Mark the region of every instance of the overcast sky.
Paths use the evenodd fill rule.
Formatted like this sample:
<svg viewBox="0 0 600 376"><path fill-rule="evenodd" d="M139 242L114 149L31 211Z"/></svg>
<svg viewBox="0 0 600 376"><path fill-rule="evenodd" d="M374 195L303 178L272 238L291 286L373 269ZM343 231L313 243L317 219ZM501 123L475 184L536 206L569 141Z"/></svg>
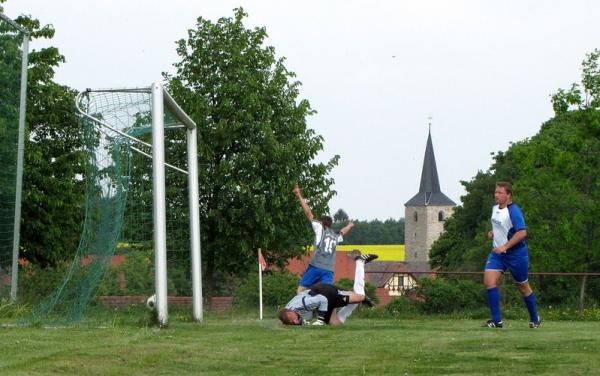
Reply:
<svg viewBox="0 0 600 376"><path fill-rule="evenodd" d="M418 190L427 136L428 117L432 117L432 135L442 191L459 204L464 191L460 181L469 180L480 170L488 170L492 160L490 153L507 149L510 143L535 135L541 124L553 116L549 95L580 80L580 65L586 54L600 47L600 1L584 0L556 1L447 1L361 1L339 0L303 1L95 0L9 0L3 5L10 18L26 13L56 28L56 34L51 44L58 47L67 60L56 73L56 81L76 89L147 86L176 63L175 41L184 38L200 16L212 20L233 15L232 9L241 5L249 15L247 27L265 26L269 35L268 44L274 46L278 56L287 58L286 65L302 83L301 97L307 99L318 113L308 119L309 126L325 137L325 149L318 160L325 160L336 154L341 155L340 164L333 172L337 194L331 203L332 213L342 207L353 219L399 218L404 216L404 205ZM40 48L43 44L33 43L32 48Z"/></svg>

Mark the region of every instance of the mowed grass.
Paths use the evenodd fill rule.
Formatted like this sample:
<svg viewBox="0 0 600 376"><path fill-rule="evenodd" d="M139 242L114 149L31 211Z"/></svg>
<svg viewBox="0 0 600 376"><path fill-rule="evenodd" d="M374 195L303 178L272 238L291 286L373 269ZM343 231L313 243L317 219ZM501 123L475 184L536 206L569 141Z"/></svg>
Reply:
<svg viewBox="0 0 600 376"><path fill-rule="evenodd" d="M480 328L481 321L432 318L403 320L351 318L345 327L284 327L271 317L261 321L239 315L206 316L203 325L172 319L169 328L158 329L133 323L108 324L98 327L81 326L68 328L8 327L0 328L0 375L15 375L58 374L65 375L146 375L156 374L235 375L518 375L600 375L600 322L546 322L540 329L529 329L526 321L510 321L501 329Z"/></svg>

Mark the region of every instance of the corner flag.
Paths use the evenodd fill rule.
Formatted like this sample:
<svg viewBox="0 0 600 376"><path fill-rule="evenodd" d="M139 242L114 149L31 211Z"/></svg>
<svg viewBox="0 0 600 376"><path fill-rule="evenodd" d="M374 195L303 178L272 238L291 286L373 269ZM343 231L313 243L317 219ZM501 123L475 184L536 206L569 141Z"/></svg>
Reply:
<svg viewBox="0 0 600 376"><path fill-rule="evenodd" d="M258 250L258 262L260 267L262 271L266 270L267 266L267 264L263 256L260 247Z"/></svg>
<svg viewBox="0 0 600 376"><path fill-rule="evenodd" d="M267 264L262 254L262 252L260 248L258 250L258 258L259 280L259 319L262 320L263 318L263 314L262 293L262 271L263 271L267 268Z"/></svg>

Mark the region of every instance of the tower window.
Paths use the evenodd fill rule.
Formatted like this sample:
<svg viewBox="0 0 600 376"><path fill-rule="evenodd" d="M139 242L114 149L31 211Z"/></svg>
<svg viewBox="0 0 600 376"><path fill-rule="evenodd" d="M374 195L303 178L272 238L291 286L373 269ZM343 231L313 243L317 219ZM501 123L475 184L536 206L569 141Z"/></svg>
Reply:
<svg viewBox="0 0 600 376"><path fill-rule="evenodd" d="M438 216L438 220L439 222L443 222L445 220L444 213L443 211L439 211Z"/></svg>
<svg viewBox="0 0 600 376"><path fill-rule="evenodd" d="M414 213L414 221L417 222L418 220L418 215L416 211Z"/></svg>

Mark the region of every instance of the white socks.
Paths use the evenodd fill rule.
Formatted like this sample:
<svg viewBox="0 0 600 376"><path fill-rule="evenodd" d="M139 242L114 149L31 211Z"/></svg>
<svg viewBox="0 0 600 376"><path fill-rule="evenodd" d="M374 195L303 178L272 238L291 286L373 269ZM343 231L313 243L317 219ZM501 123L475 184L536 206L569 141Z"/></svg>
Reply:
<svg viewBox="0 0 600 376"><path fill-rule="evenodd" d="M365 284L364 277L365 274L364 269L364 262L361 258L355 262L355 274L353 290L354 293L362 295L365 295L365 291L364 288ZM339 319L342 323L345 323L346 319L351 315L353 311L359 304L350 304L341 308L337 311L337 315Z"/></svg>
<svg viewBox="0 0 600 376"><path fill-rule="evenodd" d="M365 276L364 267L365 265L363 260L361 259L360 259L356 261L355 266L355 274L353 290L355 294L365 295L364 284L365 286Z"/></svg>

